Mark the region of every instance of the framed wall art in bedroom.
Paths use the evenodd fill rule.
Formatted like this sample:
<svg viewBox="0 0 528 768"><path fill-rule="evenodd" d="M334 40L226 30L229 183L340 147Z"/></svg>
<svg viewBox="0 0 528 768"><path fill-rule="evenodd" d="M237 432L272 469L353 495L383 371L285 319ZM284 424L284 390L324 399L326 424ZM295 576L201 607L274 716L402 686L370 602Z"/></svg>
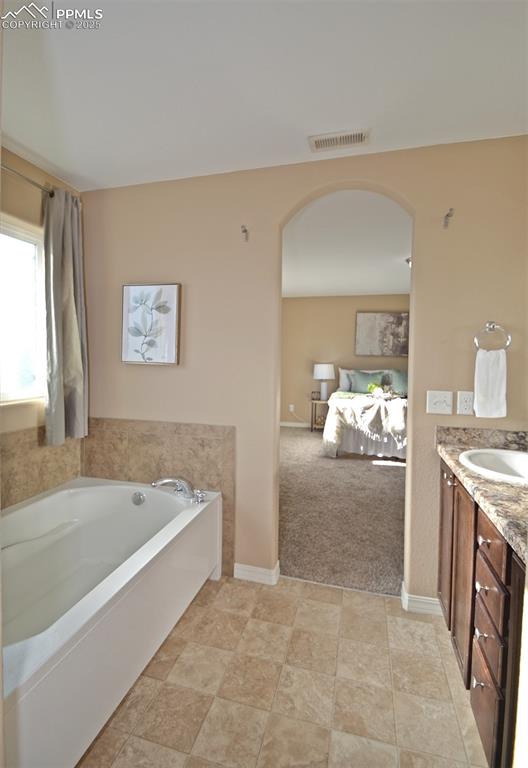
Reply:
<svg viewBox="0 0 528 768"><path fill-rule="evenodd" d="M409 330L409 312L380 312L370 311L368 312L356 312L356 341L355 354L367 356L408 356Z"/></svg>
<svg viewBox="0 0 528 768"><path fill-rule="evenodd" d="M164 364L178 364L180 355L181 284L123 284L122 311L122 341L121 358L122 362L151 365Z"/></svg>

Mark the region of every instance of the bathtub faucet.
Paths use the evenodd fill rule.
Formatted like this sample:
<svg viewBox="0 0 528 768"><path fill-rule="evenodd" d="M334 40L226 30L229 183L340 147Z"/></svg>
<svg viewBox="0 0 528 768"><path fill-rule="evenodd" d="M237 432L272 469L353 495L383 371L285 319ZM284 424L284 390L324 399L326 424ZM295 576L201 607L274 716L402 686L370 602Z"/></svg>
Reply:
<svg viewBox="0 0 528 768"><path fill-rule="evenodd" d="M175 487L175 492L182 495L185 499L194 500L195 494L192 484L183 478L161 478L151 483L152 488L159 488L164 486L171 485Z"/></svg>

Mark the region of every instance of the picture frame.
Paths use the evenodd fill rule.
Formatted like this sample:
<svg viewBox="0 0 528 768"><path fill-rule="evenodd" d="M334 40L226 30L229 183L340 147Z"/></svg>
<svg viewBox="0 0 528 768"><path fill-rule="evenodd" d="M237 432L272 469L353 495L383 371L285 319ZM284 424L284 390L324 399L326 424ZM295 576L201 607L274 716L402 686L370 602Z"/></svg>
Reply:
<svg viewBox="0 0 528 768"><path fill-rule="evenodd" d="M359 356L397 356L404 357L408 356L409 334L409 311L388 311L384 312L374 311L357 311L356 316L356 331L355 354Z"/></svg>
<svg viewBox="0 0 528 768"><path fill-rule="evenodd" d="M180 283L137 283L122 285L122 315L121 362L144 365L178 365L180 360L181 299L182 287Z"/></svg>

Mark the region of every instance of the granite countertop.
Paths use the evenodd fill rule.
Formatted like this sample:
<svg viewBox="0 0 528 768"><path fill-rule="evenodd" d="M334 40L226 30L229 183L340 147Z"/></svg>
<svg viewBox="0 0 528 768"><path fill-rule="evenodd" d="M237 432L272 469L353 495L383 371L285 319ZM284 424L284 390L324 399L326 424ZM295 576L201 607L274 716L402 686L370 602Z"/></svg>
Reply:
<svg viewBox="0 0 528 768"><path fill-rule="evenodd" d="M489 480L471 471L461 464L458 458L460 452L474 448L489 447L528 451L528 432L438 427L436 435L437 451L465 488L525 564L528 562L528 486L521 486Z"/></svg>

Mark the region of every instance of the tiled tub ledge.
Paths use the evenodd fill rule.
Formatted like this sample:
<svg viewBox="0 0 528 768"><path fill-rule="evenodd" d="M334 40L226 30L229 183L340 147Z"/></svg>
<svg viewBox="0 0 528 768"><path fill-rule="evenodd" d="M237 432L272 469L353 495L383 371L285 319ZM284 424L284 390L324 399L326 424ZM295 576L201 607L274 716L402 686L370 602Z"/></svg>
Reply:
<svg viewBox="0 0 528 768"><path fill-rule="evenodd" d="M518 431L453 428L438 427L436 435L437 449L438 453L479 506L492 522L524 563L528 563L528 487L519 486L490 480L471 471L461 464L458 457L462 451L483 447L502 448L514 450L528 450L528 432Z"/></svg>
<svg viewBox="0 0 528 768"><path fill-rule="evenodd" d="M235 497L235 428L231 426L94 417L89 419L89 434L82 442L81 467L83 476L148 483L159 477L184 477L197 488L221 491L223 500L223 574L232 576L234 564Z"/></svg>
<svg viewBox="0 0 528 768"><path fill-rule="evenodd" d="M62 446L47 446L45 440L45 430L43 426L8 432L0 434L0 498L3 508L22 502L80 476L146 483L163 476L183 476L196 487L221 492L223 501L223 575L232 575L234 568L235 506L235 427L231 426L125 419L90 417L88 437L81 439L67 439Z"/></svg>
<svg viewBox="0 0 528 768"><path fill-rule="evenodd" d="M7 432L0 434L0 496L3 509L47 491L79 476L81 469L81 439L67 439L64 444L59 446L47 445L45 439L45 430L42 426Z"/></svg>

